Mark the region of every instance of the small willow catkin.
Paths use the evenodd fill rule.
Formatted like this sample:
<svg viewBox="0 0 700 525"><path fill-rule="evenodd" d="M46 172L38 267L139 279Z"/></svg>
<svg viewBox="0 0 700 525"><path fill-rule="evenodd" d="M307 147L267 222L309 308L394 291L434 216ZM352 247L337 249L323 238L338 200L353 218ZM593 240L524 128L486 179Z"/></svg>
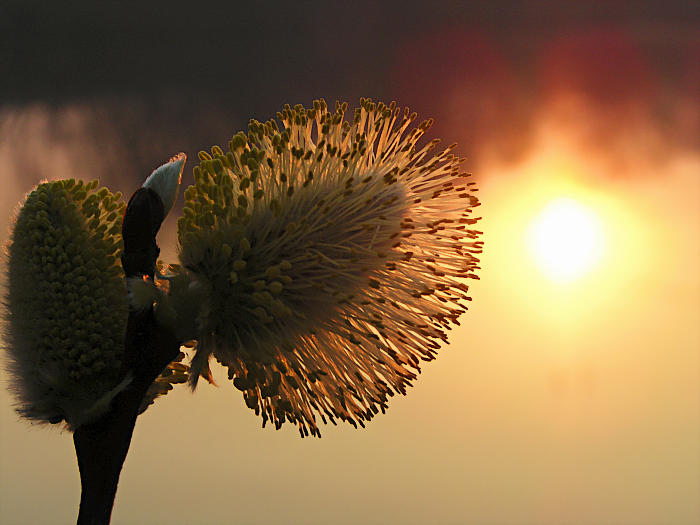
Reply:
<svg viewBox="0 0 700 525"><path fill-rule="evenodd" d="M44 183L28 195L18 214L8 249L7 336L10 373L14 376L11 385L17 396L19 413L29 419L53 423L65 421L71 429L97 417L107 409L109 402L128 381L119 377L128 310L125 283L120 262L121 244L121 220L124 210L119 193L113 194L105 188L97 189L97 180L87 183L71 179Z"/></svg>

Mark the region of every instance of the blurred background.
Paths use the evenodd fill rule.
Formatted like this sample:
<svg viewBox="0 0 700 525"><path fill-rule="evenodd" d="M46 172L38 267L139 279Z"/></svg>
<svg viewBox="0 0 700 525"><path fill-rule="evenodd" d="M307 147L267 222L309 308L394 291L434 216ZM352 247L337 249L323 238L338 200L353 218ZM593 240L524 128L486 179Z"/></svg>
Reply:
<svg viewBox="0 0 700 525"><path fill-rule="evenodd" d="M265 430L224 375L214 373L220 386L201 385L193 396L185 387L166 396L139 419L121 479L112 523L117 524L622 524L700 524L700 3L682 0L625 2L457 1L174 3L1 1L0 10L0 242L6 243L16 205L41 179L95 178L128 196L153 169L181 150L190 156L183 183L190 184L197 151L224 144L252 118L267 120L286 103L310 105L314 98L347 100L352 108L363 97L397 102L437 121L429 134L456 143L480 186L485 247L480 281L472 284L473 305L435 363L428 364L407 397L392 400L389 411L360 431L342 427L323 428L323 440L299 439L296 429ZM3 371L0 394L0 522L10 524L73 524L79 499L79 478L70 434L21 422L13 411L9 380ZM569 279L561 280L545 265L531 235L549 204L565 197L595 218L597 258ZM176 259L175 226L181 200L159 235L165 261Z"/></svg>

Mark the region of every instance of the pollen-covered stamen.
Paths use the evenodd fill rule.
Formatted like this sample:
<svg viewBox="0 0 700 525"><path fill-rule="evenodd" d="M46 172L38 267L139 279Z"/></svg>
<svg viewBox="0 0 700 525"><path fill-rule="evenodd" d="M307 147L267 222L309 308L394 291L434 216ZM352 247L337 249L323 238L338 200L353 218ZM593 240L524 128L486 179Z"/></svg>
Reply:
<svg viewBox="0 0 700 525"><path fill-rule="evenodd" d="M475 277L481 244L469 213L478 203L467 175L458 169L462 160L451 154L452 146L432 157L437 141L418 146L418 141L432 123L429 119L410 131L415 113L363 99L351 123L344 120L347 104L338 104L332 113L323 101L316 101L311 109L285 107L278 115L282 129L274 121L250 123L249 134L235 134L225 154L218 146L200 154L200 165L195 170L195 185L187 190L184 216L179 223L182 263L190 279L205 289L206 304L198 318L199 333L206 334L198 349L198 362L205 362L210 353L229 368L229 374L251 408L278 427L284 420L296 423L302 435L318 434L316 414L325 422L339 420L361 425L382 409L393 392L403 393L418 372L420 360L431 360L469 301L465 278Z"/></svg>

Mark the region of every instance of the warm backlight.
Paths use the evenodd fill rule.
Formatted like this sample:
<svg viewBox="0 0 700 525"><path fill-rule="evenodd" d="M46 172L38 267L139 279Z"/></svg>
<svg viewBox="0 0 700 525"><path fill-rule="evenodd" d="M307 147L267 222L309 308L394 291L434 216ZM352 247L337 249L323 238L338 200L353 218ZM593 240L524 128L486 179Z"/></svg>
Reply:
<svg viewBox="0 0 700 525"><path fill-rule="evenodd" d="M570 198L558 198L547 205L534 220L529 229L528 243L531 254L537 265L545 275L555 282L570 282L590 271L599 261L602 253L603 235L599 220L590 209Z"/></svg>

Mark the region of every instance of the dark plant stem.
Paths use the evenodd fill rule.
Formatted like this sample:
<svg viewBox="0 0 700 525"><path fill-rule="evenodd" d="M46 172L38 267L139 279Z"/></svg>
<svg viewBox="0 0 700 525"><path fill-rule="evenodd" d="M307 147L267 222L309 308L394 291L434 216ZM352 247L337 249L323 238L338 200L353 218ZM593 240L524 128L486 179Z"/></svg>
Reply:
<svg viewBox="0 0 700 525"><path fill-rule="evenodd" d="M179 353L180 344L170 332L154 325L152 313L142 314L131 312L127 332L127 353L136 358L132 369L133 380L113 401L109 411L96 421L77 428L74 433L74 442L81 479L81 496L78 525L105 525L109 523L121 469L127 454L141 403L149 387L159 374Z"/></svg>
<svg viewBox="0 0 700 525"><path fill-rule="evenodd" d="M144 390L132 384L115 398L112 409L96 422L79 427L74 433L74 442L81 479L81 499L77 524L82 525L101 525L109 523L121 469L129 448L139 406Z"/></svg>
<svg viewBox="0 0 700 525"><path fill-rule="evenodd" d="M137 411L133 410L134 405L138 408L138 402L134 403L139 393L132 387L129 392L125 391L115 399L115 408L96 422L79 428L74 433L74 442L81 479L81 499L77 524L82 525L101 525L109 523L119 477L129 447L136 418Z"/></svg>
<svg viewBox="0 0 700 525"><path fill-rule="evenodd" d="M169 330L156 324L152 308L145 310L130 309L126 330L124 358L121 377L132 376L132 381L113 399L108 411L97 420L79 427L74 432L74 442L81 479L81 498L77 525L105 525L109 524L121 470L129 448L137 416L143 399L150 386L166 366L178 356L180 343ZM142 188L134 193L127 207L122 226L122 235L124 242L122 265L127 278L142 277L153 280L156 261L159 251L155 238L164 216L162 200L153 190Z"/></svg>

